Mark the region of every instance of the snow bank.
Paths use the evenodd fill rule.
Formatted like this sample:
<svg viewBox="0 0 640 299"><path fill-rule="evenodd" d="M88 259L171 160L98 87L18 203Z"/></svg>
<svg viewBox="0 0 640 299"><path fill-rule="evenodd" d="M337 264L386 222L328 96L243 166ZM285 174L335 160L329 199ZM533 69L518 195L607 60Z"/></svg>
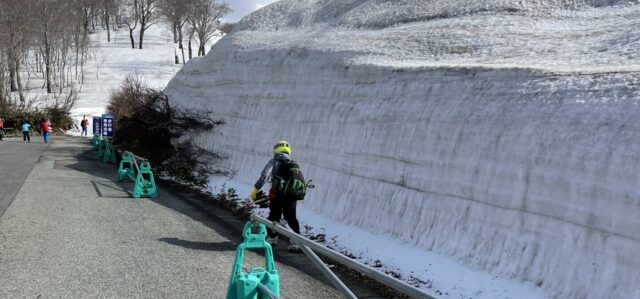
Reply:
<svg viewBox="0 0 640 299"><path fill-rule="evenodd" d="M236 180L251 185L269 157L273 141L287 139L293 145L293 156L317 185L303 205L326 218L391 237L398 242L449 256L474 269L502 277L534 283L553 298L640 298L640 218L640 151L640 51L640 6L634 1L310 1L284 1L268 6L244 19L234 32L215 45L207 56L187 64L164 90L180 107L210 110L227 122L219 131L197 137L199 145L229 155L226 166L238 170Z"/></svg>

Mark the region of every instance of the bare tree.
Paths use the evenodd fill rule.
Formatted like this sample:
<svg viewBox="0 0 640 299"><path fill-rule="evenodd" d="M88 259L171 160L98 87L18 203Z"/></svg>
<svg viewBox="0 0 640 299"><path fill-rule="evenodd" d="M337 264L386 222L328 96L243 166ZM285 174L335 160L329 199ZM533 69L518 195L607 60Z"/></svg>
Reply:
<svg viewBox="0 0 640 299"><path fill-rule="evenodd" d="M32 15L29 13L30 3L16 0L9 1L5 0L2 4L0 18L0 23L3 27L1 37L5 44L2 52L6 58L6 68L9 74L9 91L12 92L18 91L21 103L25 100L23 91L23 87L20 74L20 66L28 46L29 38L29 34L31 30ZM4 85L0 90L4 91Z"/></svg>
<svg viewBox="0 0 640 299"><path fill-rule="evenodd" d="M156 11L157 9L158 0L137 0L137 6L138 18L140 23L139 42L139 49L143 49L143 41L145 32L158 18Z"/></svg>
<svg viewBox="0 0 640 299"><path fill-rule="evenodd" d="M39 0L40 23L42 27L41 32L42 32L43 40L42 41L44 49L43 54L45 66L45 81L47 93L53 93L52 82L52 69L51 48L50 31L52 26L50 25L52 24L57 12L55 10L57 3L50 3L54 1L46 0Z"/></svg>
<svg viewBox="0 0 640 299"><path fill-rule="evenodd" d="M6 61L8 56L7 52L9 47L7 42L8 38L7 36L9 31L7 27L8 20L10 17L9 11L10 9L8 1L0 1L0 113L4 112L7 106L5 86L6 79L6 75L8 68Z"/></svg>
<svg viewBox="0 0 640 299"><path fill-rule="evenodd" d="M42 88L46 87L47 93L55 95L63 94L70 86L72 90L75 82L82 82L84 77L83 64L89 53L90 44L88 37L89 27L97 12L96 4L103 0L0 0L0 110L24 111L30 107L32 101L26 100L22 89L31 88L29 81L32 76L41 74L44 81ZM74 81L70 66L75 63L76 67L76 76ZM11 96L12 91L19 93L19 101L14 101ZM26 75L27 80L23 83L22 76Z"/></svg>
<svg viewBox="0 0 640 299"><path fill-rule="evenodd" d="M102 0L102 8L101 6L102 11L102 15L104 24L107 31L107 41L111 43L111 32L110 23L113 16L116 11L117 11L121 1L119 0Z"/></svg>
<svg viewBox="0 0 640 299"><path fill-rule="evenodd" d="M123 4L120 11L120 21L124 24L126 24L129 30L129 34L132 48L135 49L135 41L133 35L133 31L137 28L138 24L138 0L124 0Z"/></svg>
<svg viewBox="0 0 640 299"><path fill-rule="evenodd" d="M232 12L232 11L227 3L219 3L215 0L195 0L190 10L189 17L189 22L198 41L199 47L198 52L198 56L205 56L205 51L206 43L210 41L212 37L218 34L222 34L220 30L222 23L221 19Z"/></svg>
<svg viewBox="0 0 640 299"><path fill-rule="evenodd" d="M181 51L183 65L185 62L185 58L183 42L184 39L183 34L183 30L188 20L187 18L190 8L194 1L192 0L161 0L159 3L159 12L162 17L162 21L169 26L170 26L173 31L174 39L174 43L178 43L178 47ZM176 61L179 61L176 56Z"/></svg>
<svg viewBox="0 0 640 299"><path fill-rule="evenodd" d="M192 43L195 33L195 28L192 23L192 22L189 21L187 24L186 31L187 31L188 39L188 57L190 61L193 57Z"/></svg>

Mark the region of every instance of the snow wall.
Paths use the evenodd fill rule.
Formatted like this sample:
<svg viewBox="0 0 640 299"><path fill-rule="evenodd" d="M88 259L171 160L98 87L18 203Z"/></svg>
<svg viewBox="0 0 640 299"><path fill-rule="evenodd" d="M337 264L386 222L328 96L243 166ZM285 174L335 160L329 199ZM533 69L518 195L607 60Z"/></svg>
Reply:
<svg viewBox="0 0 640 299"><path fill-rule="evenodd" d="M232 33L213 46L209 54L186 65L164 90L178 107L213 111L212 117L227 121L218 131L196 137L198 145L230 156L224 166L237 170L236 180L253 185L276 140L285 139L292 143L294 157L302 166L306 176L318 184L302 204L325 217L389 236L401 242L448 255L475 269L499 276L533 282L553 298L640 298L640 168L640 31L640 9L636 3L604 1L332 1L279 1L245 18Z"/></svg>

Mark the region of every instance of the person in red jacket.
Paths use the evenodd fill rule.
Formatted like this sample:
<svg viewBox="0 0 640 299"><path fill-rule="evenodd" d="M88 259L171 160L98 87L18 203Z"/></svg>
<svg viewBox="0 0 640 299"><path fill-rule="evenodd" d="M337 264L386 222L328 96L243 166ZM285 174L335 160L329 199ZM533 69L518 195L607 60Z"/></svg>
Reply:
<svg viewBox="0 0 640 299"><path fill-rule="evenodd" d="M42 118L41 123L42 132L45 143L48 143L49 136L50 130L50 126L48 121Z"/></svg>
<svg viewBox="0 0 640 299"><path fill-rule="evenodd" d="M5 138L4 125L4 121L1 117L0 120L0 141L4 139Z"/></svg>
<svg viewBox="0 0 640 299"><path fill-rule="evenodd" d="M81 122L81 127L82 129L81 136L86 136L88 135L87 130L88 125L89 121L86 118L86 116L83 116L83 120Z"/></svg>

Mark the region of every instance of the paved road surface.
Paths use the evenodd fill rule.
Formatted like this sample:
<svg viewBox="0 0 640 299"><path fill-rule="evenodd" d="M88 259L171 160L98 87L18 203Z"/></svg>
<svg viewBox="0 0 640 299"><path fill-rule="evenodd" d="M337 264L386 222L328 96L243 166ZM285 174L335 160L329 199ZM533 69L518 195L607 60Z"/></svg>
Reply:
<svg viewBox="0 0 640 299"><path fill-rule="evenodd" d="M31 142L27 144L22 142L22 139L14 138L5 139L0 142L0 218L6 209L11 203L15 196L22 186L27 177L40 157L42 152L47 147L39 137L34 137Z"/></svg>
<svg viewBox="0 0 640 299"><path fill-rule="evenodd" d="M43 144L19 144L14 141L0 144L0 161L3 175L7 166L13 168L8 189L3 189L2 203L13 197L11 188L20 188L11 204L0 218L0 298L224 298L237 243L229 238L225 227L172 193L161 189L157 200L132 200L127 192L133 185L114 183L115 166L96 163L86 142L76 138L57 138L46 150ZM284 298L338 298L336 291L312 277L284 264L278 264ZM264 264L263 257L249 252L244 265L259 266ZM23 179L32 166L33 170ZM8 181L3 177L3 185Z"/></svg>

